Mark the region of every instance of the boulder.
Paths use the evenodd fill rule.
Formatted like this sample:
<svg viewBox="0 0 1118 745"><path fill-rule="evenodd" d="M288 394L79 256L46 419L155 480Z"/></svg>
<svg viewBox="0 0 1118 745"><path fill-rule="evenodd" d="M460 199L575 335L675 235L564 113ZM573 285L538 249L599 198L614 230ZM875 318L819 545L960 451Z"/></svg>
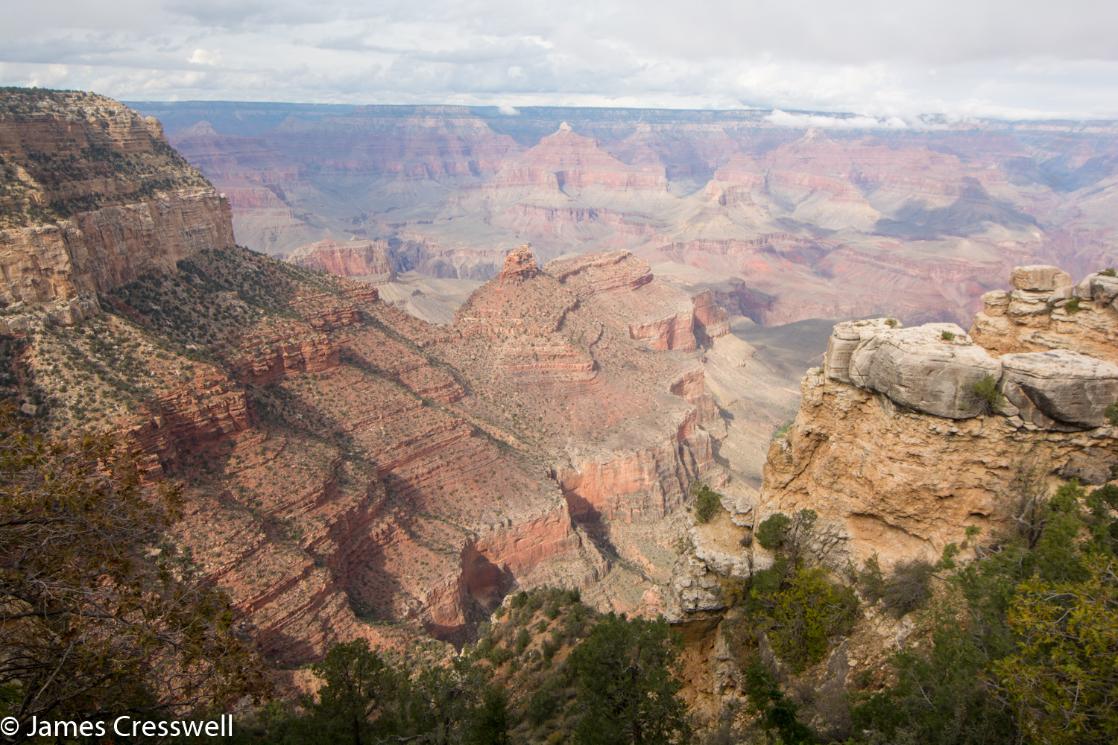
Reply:
<svg viewBox="0 0 1118 745"><path fill-rule="evenodd" d="M1003 368L1002 390L1010 404L1019 410L1023 419L1043 428L1054 429L1099 427L1107 423L1105 412L1107 407L1118 402L1118 366L1083 354L1066 350L1052 350L1041 352L1002 355L1001 359Z"/></svg>
<svg viewBox="0 0 1118 745"><path fill-rule="evenodd" d="M1051 292L1059 288L1073 285L1073 281L1070 275L1057 267L1048 265L1029 265L1017 267L1013 270L1011 281L1014 288L1018 290L1041 292Z"/></svg>
<svg viewBox="0 0 1118 745"><path fill-rule="evenodd" d="M1095 300L1105 304L1113 302L1118 296L1118 277L1099 274L1091 275L1090 282L1090 297Z"/></svg>
<svg viewBox="0 0 1118 745"><path fill-rule="evenodd" d="M841 322L835 325L828 341L828 345L824 359L824 368L826 376L830 379L847 383L851 382L849 371L850 358L856 347L864 340L879 334L885 334L901 326L900 322L895 319L878 318L862 320Z"/></svg>
<svg viewBox="0 0 1118 745"><path fill-rule="evenodd" d="M1010 302L1010 296L1008 292L1001 290L995 290L984 293L981 297L985 314L993 316L999 316L1004 315Z"/></svg>
<svg viewBox="0 0 1118 745"><path fill-rule="evenodd" d="M853 385L882 393L897 404L938 416L954 419L971 418L985 413L988 404L973 392L975 385L986 376L1000 377L1001 364L983 349L973 344L957 324L939 323L893 331L871 337L858 346L850 357L849 374ZM953 336L950 340L944 339L944 331Z"/></svg>

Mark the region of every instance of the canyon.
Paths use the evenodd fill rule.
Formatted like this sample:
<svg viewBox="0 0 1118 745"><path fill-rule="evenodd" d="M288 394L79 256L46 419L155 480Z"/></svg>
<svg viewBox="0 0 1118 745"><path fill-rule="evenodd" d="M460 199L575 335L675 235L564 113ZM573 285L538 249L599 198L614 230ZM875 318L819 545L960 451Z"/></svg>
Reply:
<svg viewBox="0 0 1118 745"><path fill-rule="evenodd" d="M508 251L496 277L477 286L444 324L427 323L379 297L405 268L388 241L323 239L282 262L235 245L228 201L166 145L155 122L92 93L5 92L0 117L5 162L25 174L27 204L54 204L53 211L31 211L0 232L6 395L43 430L60 437L91 430L116 435L135 454L148 480L177 485L183 504L172 538L228 596L267 661L283 669L318 659L334 642L363 638L388 647L431 636L461 643L511 589L551 585L579 588L587 601L604 610L654 613L675 561L694 482L736 483L749 492L749 473L735 474L719 462L718 447L730 430L715 401L736 387L718 381L742 372L756 350L730 334L730 319L709 291L688 291L659 279L647 263L626 249L541 262L527 245ZM74 142L86 143L77 167L34 176L34 164L62 158ZM761 373L756 387L787 406L792 399L776 375ZM708 352L730 370L711 365L712 384L706 383ZM748 439L767 429L763 421L737 435ZM90 178L100 162L121 166ZM628 183L585 181L587 188Z"/></svg>
<svg viewBox="0 0 1118 745"><path fill-rule="evenodd" d="M949 320L965 326L982 306L980 298L1016 265L1055 263L1079 277L1114 263L1118 131L1112 122L915 121L904 129L860 128L842 117L818 116L814 127L783 126L769 111L526 108L511 112L484 107L422 106L343 106L217 102L139 103L135 107L164 121L171 142L229 198L239 241L250 248L282 256L322 239L386 241L395 271L449 280L480 281L497 275L506 252L528 241L541 259L625 249L647 261L665 279L685 272L716 293L741 296L743 314L764 325L891 314L909 323Z"/></svg>
<svg viewBox="0 0 1118 745"><path fill-rule="evenodd" d="M90 431L110 434L139 461L146 483L174 486L182 503L170 537L223 592L275 677L298 686L307 666L339 641L366 640L380 650L465 644L521 589L564 587L598 610L667 618L683 638L683 690L693 713L708 720L748 701L741 659L744 585L781 558L755 538L766 518L812 511L812 556L836 578L876 562L886 570L948 554L967 562L1015 524L1023 499L1069 480L1098 487L1118 477L1118 297L1106 204L1111 130L987 125L922 132L797 131L771 126L757 113L646 113L526 110L512 120L471 109L163 104L171 136L200 171L168 145L159 122L96 94L8 90L0 96L0 215L0 390L34 426L59 439ZM822 729L826 706L881 672L916 627L868 603L848 634L812 667L794 675L772 662L781 683ZM713 516L698 517L702 493L715 494ZM1048 155L1074 141L1076 157Z"/></svg>

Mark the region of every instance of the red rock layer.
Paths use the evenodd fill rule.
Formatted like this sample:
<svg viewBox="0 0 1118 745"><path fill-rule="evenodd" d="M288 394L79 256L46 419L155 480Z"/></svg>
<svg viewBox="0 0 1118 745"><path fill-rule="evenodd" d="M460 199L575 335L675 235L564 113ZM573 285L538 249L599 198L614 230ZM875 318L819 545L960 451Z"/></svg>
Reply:
<svg viewBox="0 0 1118 745"><path fill-rule="evenodd" d="M395 275L389 248L387 241L353 240L342 242L328 239L296 248L286 259L289 261L304 267L344 277L358 277L375 282L390 281Z"/></svg>
<svg viewBox="0 0 1118 745"><path fill-rule="evenodd" d="M652 166L628 166L601 149L593 139L575 133L564 123L557 132L543 138L537 145L507 161L486 187L495 189L527 187L569 192L598 187L611 190L643 190L666 191L667 183L663 169Z"/></svg>

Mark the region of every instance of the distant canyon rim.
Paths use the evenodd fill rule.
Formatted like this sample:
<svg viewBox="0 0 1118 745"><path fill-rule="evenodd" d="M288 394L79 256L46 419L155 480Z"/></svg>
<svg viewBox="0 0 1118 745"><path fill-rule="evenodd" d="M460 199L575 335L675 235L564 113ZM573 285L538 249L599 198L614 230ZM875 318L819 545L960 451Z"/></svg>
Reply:
<svg viewBox="0 0 1118 745"><path fill-rule="evenodd" d="M363 269L355 263L322 268L387 284L399 274L405 286L389 287L385 295L426 319L443 323L479 282L497 275L506 251L528 242L542 262L564 255L626 249L650 264L659 278L692 289L712 289L727 310L767 327L801 321L895 315L906 322L947 321L968 325L985 291L1002 288L1012 266L1055 263L1078 277L1114 262L1118 230L1118 125L1112 122L1028 121L935 122L924 129L843 128L850 117L821 117L838 127L797 128L772 125L766 112L524 107L512 115L491 107L314 105L222 102L134 103L134 107L163 121L170 142L230 200L238 242L276 256L297 255L319 240L376 242L380 265Z"/></svg>

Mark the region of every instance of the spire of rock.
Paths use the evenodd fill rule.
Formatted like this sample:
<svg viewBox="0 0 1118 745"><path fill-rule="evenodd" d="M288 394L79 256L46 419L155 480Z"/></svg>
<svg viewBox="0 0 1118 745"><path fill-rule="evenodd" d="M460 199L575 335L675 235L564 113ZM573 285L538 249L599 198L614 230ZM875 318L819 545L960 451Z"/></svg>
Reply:
<svg viewBox="0 0 1118 745"><path fill-rule="evenodd" d="M509 252L506 256L503 268L499 276L501 282L513 280L524 280L538 275L540 271L529 244L525 244Z"/></svg>

